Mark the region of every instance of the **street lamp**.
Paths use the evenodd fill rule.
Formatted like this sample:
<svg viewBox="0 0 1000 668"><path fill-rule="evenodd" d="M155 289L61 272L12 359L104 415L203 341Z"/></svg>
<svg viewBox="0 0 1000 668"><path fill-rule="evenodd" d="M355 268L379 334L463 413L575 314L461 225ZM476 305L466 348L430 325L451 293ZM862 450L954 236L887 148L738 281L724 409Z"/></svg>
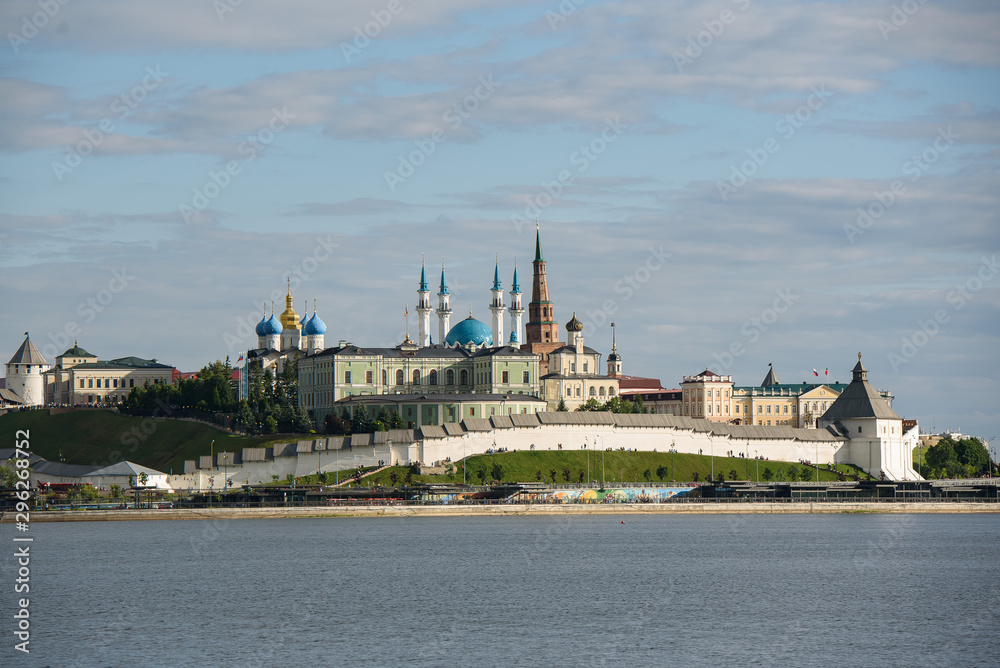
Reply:
<svg viewBox="0 0 1000 668"><path fill-rule="evenodd" d="M759 484L759 463L758 452L759 451L755 450L756 473L756 483Z"/></svg>
<svg viewBox="0 0 1000 668"><path fill-rule="evenodd" d="M214 450L214 438L210 444L210 469L215 469ZM214 475L210 477L210 493L209 506L212 507L212 500L211 496L214 489Z"/></svg>
<svg viewBox="0 0 1000 668"><path fill-rule="evenodd" d="M587 452L587 481L588 487L591 483L590 471L589 452L587 438L586 436L585 439L584 448ZM596 444L596 438L595 441Z"/></svg>

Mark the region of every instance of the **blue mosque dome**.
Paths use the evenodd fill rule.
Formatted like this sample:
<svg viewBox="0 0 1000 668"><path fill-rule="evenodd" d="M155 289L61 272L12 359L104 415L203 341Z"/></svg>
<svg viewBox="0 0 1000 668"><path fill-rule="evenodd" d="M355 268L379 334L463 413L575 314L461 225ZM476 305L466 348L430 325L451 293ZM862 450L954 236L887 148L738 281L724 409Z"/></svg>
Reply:
<svg viewBox="0 0 1000 668"><path fill-rule="evenodd" d="M280 335L283 330L283 326L277 317L272 313L271 318L261 325L262 334L266 336L271 335Z"/></svg>
<svg viewBox="0 0 1000 668"><path fill-rule="evenodd" d="M324 322L319 317L315 310L313 316L308 321L303 328L303 334L307 336L314 335L321 335L325 334L327 327Z"/></svg>
<svg viewBox="0 0 1000 668"><path fill-rule="evenodd" d="M266 324L268 319L267 320L266 314L262 314L262 320L257 324L255 328L255 332L258 337L264 336L264 328Z"/></svg>
<svg viewBox="0 0 1000 668"><path fill-rule="evenodd" d="M444 343L448 346L460 345L465 346L472 344L479 346L492 346L493 342L492 329L484 323L470 316L461 321L451 328L447 335Z"/></svg>

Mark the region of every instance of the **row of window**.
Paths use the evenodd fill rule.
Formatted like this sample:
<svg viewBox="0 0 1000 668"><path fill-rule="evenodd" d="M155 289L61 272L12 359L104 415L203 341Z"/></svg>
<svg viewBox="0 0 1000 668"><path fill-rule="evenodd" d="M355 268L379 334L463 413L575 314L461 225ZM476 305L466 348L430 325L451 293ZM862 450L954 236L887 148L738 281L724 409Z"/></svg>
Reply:
<svg viewBox="0 0 1000 668"><path fill-rule="evenodd" d="M425 384L433 386L438 385L438 374L437 370L432 370L423 378L419 370L412 370L412 385L418 385ZM445 385L455 385L455 372L452 368L445 371ZM395 373L395 386L403 386L405 377L403 369L397 369ZM459 385L469 385L468 370L462 369L459 373ZM352 372L347 369L344 373L344 384L352 384ZM530 372L525 369L522 373L522 384L530 384ZM477 375L480 383L491 382L488 373L481 373ZM373 384L373 371L365 371L365 384ZM502 384L510 384L509 371L502 371ZM382 370L382 385L388 385L388 370ZM426 379L426 383L421 382Z"/></svg>
<svg viewBox="0 0 1000 668"><path fill-rule="evenodd" d="M604 386L595 387L591 386L589 389L589 397L593 398L609 396L615 396L615 391L614 387L607 388L607 395ZM568 386L566 388L566 397L572 397L573 395L574 387ZM581 386L575 386L575 397L581 397Z"/></svg>
<svg viewBox="0 0 1000 668"><path fill-rule="evenodd" d="M107 378L101 379L87 378L89 379L79 378L79 388L84 390L86 382L86 387L90 389L95 388L95 379L97 389L102 388L102 379L104 388L119 388L119 379L115 378L111 379ZM134 378L128 378L128 388L134 388ZM125 379L121 379L121 387L125 388ZM161 379L153 379L153 384L158 383Z"/></svg>

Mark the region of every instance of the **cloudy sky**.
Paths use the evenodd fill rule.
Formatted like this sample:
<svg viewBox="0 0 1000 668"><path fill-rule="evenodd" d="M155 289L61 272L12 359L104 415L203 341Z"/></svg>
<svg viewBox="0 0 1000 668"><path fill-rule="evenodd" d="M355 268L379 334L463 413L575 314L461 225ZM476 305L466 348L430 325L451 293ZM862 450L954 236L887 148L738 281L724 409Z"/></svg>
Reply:
<svg viewBox="0 0 1000 668"><path fill-rule="evenodd" d="M413 307L422 254L433 274L446 262L456 314L486 319L495 257L507 282L517 259L527 287L537 215L559 322L575 313L586 323L586 343L607 354L613 320L626 373L659 377L667 388L707 367L735 376L736 384L759 384L772 362L782 382L800 382L829 367L829 380L847 381L860 350L876 387L892 389L900 415L919 419L925 430L957 429L989 438L998 433L998 211L1000 207L1000 7L994 2L795 2L783 1L645 2L416 0L214 0L66 2L8 0L0 9L0 238L3 323L0 354L11 356L27 330L50 360L76 340L102 359L137 354L190 370L254 345L248 331L291 279L298 312L315 300L331 341L386 347L402 340L406 304L415 333Z"/></svg>

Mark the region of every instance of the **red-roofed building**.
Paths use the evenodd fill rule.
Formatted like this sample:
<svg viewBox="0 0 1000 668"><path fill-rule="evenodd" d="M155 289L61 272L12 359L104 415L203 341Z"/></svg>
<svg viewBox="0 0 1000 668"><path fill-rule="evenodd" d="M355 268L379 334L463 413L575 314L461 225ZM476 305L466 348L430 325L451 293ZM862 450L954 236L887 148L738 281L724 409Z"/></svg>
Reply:
<svg viewBox="0 0 1000 668"><path fill-rule="evenodd" d="M642 396L644 405L649 413L681 415L681 390L677 389L669 390L663 387L659 379L622 375L619 378L620 396L634 402L637 396Z"/></svg>

